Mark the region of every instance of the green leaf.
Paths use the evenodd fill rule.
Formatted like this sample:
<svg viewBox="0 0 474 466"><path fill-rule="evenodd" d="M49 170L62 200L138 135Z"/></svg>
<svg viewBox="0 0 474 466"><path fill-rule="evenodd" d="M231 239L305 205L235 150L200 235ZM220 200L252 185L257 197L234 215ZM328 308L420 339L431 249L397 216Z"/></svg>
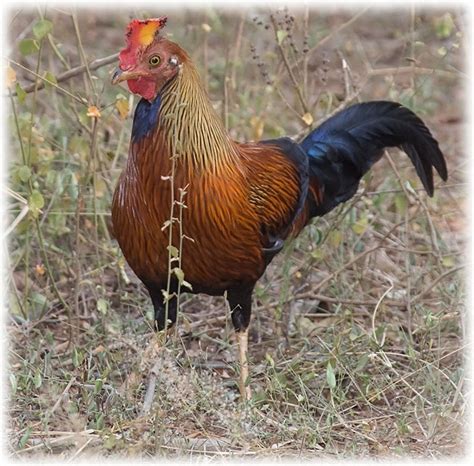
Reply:
<svg viewBox="0 0 474 466"><path fill-rule="evenodd" d="M350 332L349 337L350 341L354 341L358 339L356 338L359 338L360 334L360 332L357 327L353 327Z"/></svg>
<svg viewBox="0 0 474 466"><path fill-rule="evenodd" d="M47 300L46 296L38 292L31 292L30 295L30 300L31 304L37 312L41 312L45 307L47 304Z"/></svg>
<svg viewBox="0 0 474 466"><path fill-rule="evenodd" d="M166 220L163 224L162 228L160 229L163 231L171 225L171 221L170 220Z"/></svg>
<svg viewBox="0 0 474 466"><path fill-rule="evenodd" d="M42 380L41 373L40 369L37 369L33 378L33 383L35 387L36 388L40 388L42 384Z"/></svg>
<svg viewBox="0 0 474 466"><path fill-rule="evenodd" d="M278 44L281 45L283 41L288 35L288 33L286 31L282 30L278 30L277 32L277 36Z"/></svg>
<svg viewBox="0 0 474 466"><path fill-rule="evenodd" d="M20 85L19 83L16 83L15 90L20 104L23 104L25 100L27 94Z"/></svg>
<svg viewBox="0 0 474 466"><path fill-rule="evenodd" d="M94 393L96 394L100 392L103 386L103 381L102 379L98 379L95 381L94 388Z"/></svg>
<svg viewBox="0 0 474 466"><path fill-rule="evenodd" d="M447 268L451 268L456 264L454 256L444 256L442 259L442 265Z"/></svg>
<svg viewBox="0 0 474 466"><path fill-rule="evenodd" d="M75 173L68 169L66 173L65 171L64 177L64 181L65 183L67 179L67 189L68 193L72 200L76 201L79 195L79 184Z"/></svg>
<svg viewBox="0 0 474 466"><path fill-rule="evenodd" d="M183 270L177 267L175 267L172 271L176 276L178 280L180 285L188 288L192 290L192 285L184 279L184 274Z"/></svg>
<svg viewBox="0 0 474 466"><path fill-rule="evenodd" d="M116 438L114 434L110 434L105 440L103 444L104 448L108 449L106 450L111 450L116 444Z"/></svg>
<svg viewBox="0 0 474 466"><path fill-rule="evenodd" d="M314 234L315 238L314 241L316 245L319 245L321 243L323 236L323 235L320 229L318 228L314 228Z"/></svg>
<svg viewBox="0 0 474 466"><path fill-rule="evenodd" d="M273 357L268 353L265 354L265 359L266 359L271 368L273 368L275 367L275 363Z"/></svg>
<svg viewBox="0 0 474 466"><path fill-rule="evenodd" d="M44 207L44 199L42 195L39 191L35 190L33 190L30 196L29 200L29 204L30 208L34 211L38 211L40 209Z"/></svg>
<svg viewBox="0 0 474 466"><path fill-rule="evenodd" d="M36 39L40 40L46 36L47 34L51 32L53 28L53 24L51 21L43 19L43 20L38 21L33 27L33 34L35 35Z"/></svg>
<svg viewBox="0 0 474 466"><path fill-rule="evenodd" d="M311 252L311 257L316 260L320 260L325 257L324 248L317 248Z"/></svg>
<svg viewBox="0 0 474 466"><path fill-rule="evenodd" d="M328 239L332 247L337 248L341 243L343 239L343 235L341 231L337 230L333 230L329 235Z"/></svg>
<svg viewBox="0 0 474 466"><path fill-rule="evenodd" d="M333 389L336 387L336 379L335 375L334 370L330 362L329 361L327 365L326 378L327 382L330 388Z"/></svg>
<svg viewBox="0 0 474 466"><path fill-rule="evenodd" d="M438 48L437 53L438 51L438 54L442 57L446 56L448 52L448 50L445 46L441 46L443 47Z"/></svg>
<svg viewBox="0 0 474 466"><path fill-rule="evenodd" d="M35 53L39 50L39 46L37 41L33 39L23 39L19 44L19 50L21 54L25 56L30 55Z"/></svg>
<svg viewBox="0 0 474 466"><path fill-rule="evenodd" d="M175 246L169 245L167 248L173 258L178 258L179 256L179 251Z"/></svg>
<svg viewBox="0 0 474 466"><path fill-rule="evenodd" d="M367 364L369 360L369 355L366 353L367 354L363 354L359 359L356 366L355 371L358 372L364 369Z"/></svg>
<svg viewBox="0 0 474 466"><path fill-rule="evenodd" d="M375 330L375 336L376 342L380 343L383 339L384 337L384 333L386 329L385 325L379 325Z"/></svg>
<svg viewBox="0 0 474 466"><path fill-rule="evenodd" d="M171 293L171 294L167 292L168 291L163 289L161 290L164 298L164 303L166 303L172 299L175 295L175 293Z"/></svg>
<svg viewBox="0 0 474 466"><path fill-rule="evenodd" d="M90 122L90 118L87 115L87 108L85 105L82 110L79 113L79 120L84 126L88 127Z"/></svg>
<svg viewBox="0 0 474 466"><path fill-rule="evenodd" d="M173 271L177 278L180 284L184 281L184 274L183 270L177 267L176 266L173 270Z"/></svg>
<svg viewBox="0 0 474 466"><path fill-rule="evenodd" d="M25 432L19 441L18 445L19 449L23 449L25 446L30 436L32 431L31 427L27 427L27 428L25 431Z"/></svg>
<svg viewBox="0 0 474 466"><path fill-rule="evenodd" d="M288 379L285 374L280 372L281 373L275 373L274 376L275 380L277 381L281 388L284 388L288 386Z"/></svg>
<svg viewBox="0 0 474 466"><path fill-rule="evenodd" d="M97 306L97 309L101 314L106 315L109 307L108 301L102 298L98 298L96 306Z"/></svg>
<svg viewBox="0 0 474 466"><path fill-rule="evenodd" d="M435 31L437 35L440 39L445 39L449 38L455 29L455 24L451 13L445 13L442 17L436 18L435 23Z"/></svg>
<svg viewBox="0 0 474 466"><path fill-rule="evenodd" d="M22 182L27 182L31 176L31 170L29 166L25 165L22 165L18 170L18 176Z"/></svg>
<svg viewBox="0 0 474 466"><path fill-rule="evenodd" d="M45 87L53 87L52 84L57 84L57 80L56 78L51 72L47 71L44 75L45 80L48 80L46 81L45 82ZM50 82L47 82L48 81Z"/></svg>
<svg viewBox="0 0 474 466"><path fill-rule="evenodd" d="M396 195L394 199L395 203L396 211L401 215L405 214L406 211L408 207L408 201L406 196L404 193L400 193Z"/></svg>
<svg viewBox="0 0 474 466"><path fill-rule="evenodd" d="M102 430L104 427L104 413L101 412L96 415L95 425L95 429L100 430Z"/></svg>
<svg viewBox="0 0 474 466"><path fill-rule="evenodd" d="M184 287L189 288L187 289L191 290L193 289L191 284L185 280L183 280L181 284Z"/></svg>
<svg viewBox="0 0 474 466"><path fill-rule="evenodd" d="M353 225L352 224L352 229L356 234L361 235L366 231L368 224L368 220L367 216L365 216L361 218Z"/></svg>
<svg viewBox="0 0 474 466"><path fill-rule="evenodd" d="M79 367L82 363L84 359L84 355L83 352L75 347L73 350L72 355L72 361L75 368Z"/></svg>
<svg viewBox="0 0 474 466"><path fill-rule="evenodd" d="M9 377L9 379L12 391L12 394L15 394L17 390L17 379L15 375L16 374L11 373Z"/></svg>

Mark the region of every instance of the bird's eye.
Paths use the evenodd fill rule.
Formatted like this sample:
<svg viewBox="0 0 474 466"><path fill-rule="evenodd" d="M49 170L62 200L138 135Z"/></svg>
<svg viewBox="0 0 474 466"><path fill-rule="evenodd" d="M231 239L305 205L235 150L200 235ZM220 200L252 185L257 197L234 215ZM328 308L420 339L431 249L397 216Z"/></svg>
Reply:
<svg viewBox="0 0 474 466"><path fill-rule="evenodd" d="M159 65L161 61L161 59L159 55L152 55L149 59L149 65L155 67Z"/></svg>

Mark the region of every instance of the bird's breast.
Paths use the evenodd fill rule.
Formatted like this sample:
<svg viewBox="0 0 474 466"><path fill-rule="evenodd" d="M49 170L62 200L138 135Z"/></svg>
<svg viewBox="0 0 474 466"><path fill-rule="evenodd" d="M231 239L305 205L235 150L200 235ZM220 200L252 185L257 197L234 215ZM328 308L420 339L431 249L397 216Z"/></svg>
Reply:
<svg viewBox="0 0 474 466"><path fill-rule="evenodd" d="M180 250L182 268L186 280L197 289L223 291L238 284L255 282L264 271L264 261L262 257L259 223L248 201L249 194L241 174L234 172L223 174L202 173L191 176L184 170L177 169L173 181L169 176L159 175L131 166L122 174L114 196L112 215L116 237L128 263L142 281L164 287L167 281L168 271L178 265L170 251Z"/></svg>

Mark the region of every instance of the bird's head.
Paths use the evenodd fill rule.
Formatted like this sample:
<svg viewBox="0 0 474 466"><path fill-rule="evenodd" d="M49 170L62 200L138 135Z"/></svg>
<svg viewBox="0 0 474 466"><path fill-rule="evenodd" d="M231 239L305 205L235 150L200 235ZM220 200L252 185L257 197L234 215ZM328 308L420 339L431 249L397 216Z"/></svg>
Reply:
<svg viewBox="0 0 474 466"><path fill-rule="evenodd" d="M166 23L168 17L164 16L159 18L144 20L133 19L127 27L125 38L128 45L119 53L119 66L114 73L112 79L112 84L117 84L126 81L131 92L139 95L149 101L153 101L167 83L178 74L182 64L187 58L186 54L178 45L159 35L159 31Z"/></svg>

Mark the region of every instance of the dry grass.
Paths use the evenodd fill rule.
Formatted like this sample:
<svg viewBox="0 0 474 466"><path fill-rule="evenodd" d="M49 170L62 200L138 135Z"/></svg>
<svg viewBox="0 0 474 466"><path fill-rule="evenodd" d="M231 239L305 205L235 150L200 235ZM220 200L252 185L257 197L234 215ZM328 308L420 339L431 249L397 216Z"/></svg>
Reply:
<svg viewBox="0 0 474 466"><path fill-rule="evenodd" d="M22 103L20 96L11 98L10 222L19 219L9 236L9 363L10 397L8 441L12 456L22 459L44 454L70 460L93 454L112 456L261 457L448 457L463 455L466 397L463 355L466 348L463 269L465 262L465 159L463 151L464 108L464 12L457 10L397 10L390 14L367 10L289 11L295 18L290 37L283 37L287 24L281 12L272 23L266 10L223 12L215 10L171 13L168 29L200 66L211 95L234 137L241 140L284 135L301 135L308 130L302 118L308 112L316 123L354 100L394 99L411 107L425 119L446 153L450 177L431 200L424 194L407 157L394 150L364 180L356 197L323 219L318 219L274 261L256 289L250 339L251 377L254 397L247 407L239 406L232 328L223 299L184 295L178 331L165 347L159 347L151 327L152 307L146 292L127 267L108 230L111 193L126 157L132 119L118 111L127 111L128 94L109 85L111 65L91 69L35 92L36 76L56 76L117 52L122 46L122 32L129 17L165 12L124 11L113 15L42 8L35 11L13 11L9 19L12 67L22 88L33 89ZM40 49L24 57L18 52L21 40L34 37L34 26L43 15L54 23L50 34L37 41ZM159 354L161 363L157 372L157 392L150 416L140 416L147 374ZM101 118L86 116L94 104L100 110Z"/></svg>

